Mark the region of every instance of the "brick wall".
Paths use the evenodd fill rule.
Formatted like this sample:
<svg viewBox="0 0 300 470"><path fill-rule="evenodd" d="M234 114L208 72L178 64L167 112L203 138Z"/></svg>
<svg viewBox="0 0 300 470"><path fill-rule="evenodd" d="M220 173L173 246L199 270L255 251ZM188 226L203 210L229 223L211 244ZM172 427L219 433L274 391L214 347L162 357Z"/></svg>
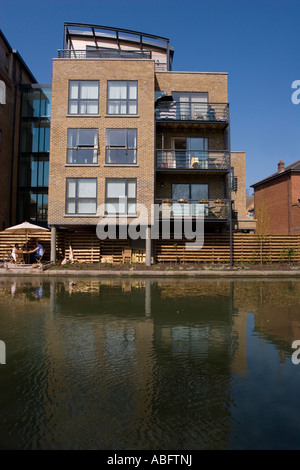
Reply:
<svg viewBox="0 0 300 470"><path fill-rule="evenodd" d="M166 91L170 95L172 91L191 92L208 92L208 101L212 103L227 103L228 99L227 90L227 73L221 73L177 72L156 72L156 90Z"/></svg>
<svg viewBox="0 0 300 470"><path fill-rule="evenodd" d="M50 154L49 197L49 224L96 224L98 219L93 217L65 217L65 197L66 177L97 177L98 204L105 202L105 178L137 178L137 202L143 204L150 209L150 205L154 199L154 61L128 60L60 60L54 60L53 67L52 108ZM98 167L66 167L67 129L72 128L97 128L99 132L99 146ZM136 128L138 149L137 158L138 167L131 167L105 166L106 128ZM99 95L100 99L99 110L100 117L68 117L68 88L70 79L91 80L100 80L100 86ZM138 80L138 116L126 117L106 117L107 101L107 80Z"/></svg>
<svg viewBox="0 0 300 470"><path fill-rule="evenodd" d="M262 205L264 210L268 212L268 217L267 224L269 227L268 233L273 234L289 234L289 213L288 208L289 206L288 199L289 176L286 172L274 179L263 183L255 188L255 196L254 203L256 212L255 216L258 220L258 228L260 222L258 213L259 209L259 205Z"/></svg>
<svg viewBox="0 0 300 470"><path fill-rule="evenodd" d="M300 234L300 204L298 200L300 197L300 173L291 173L291 177L290 182L291 182L290 201L290 233L295 234Z"/></svg>

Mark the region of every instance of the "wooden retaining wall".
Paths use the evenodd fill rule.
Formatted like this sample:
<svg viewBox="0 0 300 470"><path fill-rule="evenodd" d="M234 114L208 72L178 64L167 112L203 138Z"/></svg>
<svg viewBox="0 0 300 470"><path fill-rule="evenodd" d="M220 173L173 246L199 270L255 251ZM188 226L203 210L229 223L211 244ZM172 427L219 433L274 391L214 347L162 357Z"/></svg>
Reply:
<svg viewBox="0 0 300 470"><path fill-rule="evenodd" d="M233 256L234 262L249 262L258 263L262 260L264 262L274 262L293 261L300 262L300 235L272 235L262 238L255 234L233 234ZM209 262L213 263L224 262L229 262L230 258L229 236L226 234L205 234L204 247L200 250L186 250L185 241L171 240L155 240L155 260L161 262L173 262L177 261L184 262Z"/></svg>
<svg viewBox="0 0 300 470"><path fill-rule="evenodd" d="M130 240L99 240L95 233L86 231L66 232L57 231L57 260L69 259L70 249L72 249L74 258L81 262L93 263L97 262L118 263L124 262L123 253L130 248ZM300 262L300 235L273 235L260 239L258 235L252 234L233 234L233 252L234 262L261 262L278 262L291 261ZM229 262L230 257L229 238L228 234L206 234L203 248L199 250L186 250L185 241L179 240L154 240L154 261L163 262L205 262L210 263ZM11 234L0 232L0 260L6 260L14 243L25 244L25 235ZM33 244L35 239L39 239L46 251L44 257L45 261L50 261L50 246L51 236L50 232L41 232L29 237L29 243ZM145 263L145 249L132 249L131 262Z"/></svg>

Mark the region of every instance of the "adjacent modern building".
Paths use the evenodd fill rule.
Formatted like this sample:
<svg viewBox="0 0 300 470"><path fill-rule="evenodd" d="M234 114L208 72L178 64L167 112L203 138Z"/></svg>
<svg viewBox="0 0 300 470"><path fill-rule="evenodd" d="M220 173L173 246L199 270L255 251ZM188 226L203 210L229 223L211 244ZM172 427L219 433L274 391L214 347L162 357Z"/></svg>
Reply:
<svg viewBox="0 0 300 470"><path fill-rule="evenodd" d="M254 199L255 215L257 218L258 227L264 224L264 230L270 234L300 234L300 160L286 167L281 159L278 165L278 171L266 178L252 185L254 189Z"/></svg>
<svg viewBox="0 0 300 470"><path fill-rule="evenodd" d="M0 230L3 230L10 225L15 223L17 219L18 191L18 176L19 154L20 128L22 89L23 85L28 85L35 84L36 80L18 52L11 47L1 30L0 31L0 169L0 196L1 200L0 213Z"/></svg>
<svg viewBox="0 0 300 470"><path fill-rule="evenodd" d="M38 225L47 226L48 218L48 191L49 169L50 127L51 105L51 85L42 85L34 84L32 85L23 85L21 96L20 139L18 162L17 220L17 222L22 222L26 220Z"/></svg>

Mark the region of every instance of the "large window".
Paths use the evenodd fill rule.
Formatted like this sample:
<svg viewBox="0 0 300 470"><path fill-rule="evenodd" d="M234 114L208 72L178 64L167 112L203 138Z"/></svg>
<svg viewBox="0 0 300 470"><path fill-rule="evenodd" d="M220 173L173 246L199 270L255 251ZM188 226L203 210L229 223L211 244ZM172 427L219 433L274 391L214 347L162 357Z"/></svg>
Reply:
<svg viewBox="0 0 300 470"><path fill-rule="evenodd" d="M98 114L99 96L99 81L80 81L70 80L69 85L69 114L80 115L89 115Z"/></svg>
<svg viewBox="0 0 300 470"><path fill-rule="evenodd" d="M135 164L137 160L137 129L106 129L106 163L113 164Z"/></svg>
<svg viewBox="0 0 300 470"><path fill-rule="evenodd" d="M203 118L207 116L208 108L208 93L204 92L203 93L195 92L172 92L172 96L177 103L177 118L180 119L193 119L191 120Z"/></svg>
<svg viewBox="0 0 300 470"><path fill-rule="evenodd" d="M0 104L6 104L6 89L5 84L1 79L0 81Z"/></svg>
<svg viewBox="0 0 300 470"><path fill-rule="evenodd" d="M208 192L208 184L189 184L185 183L181 184L172 184L172 199L176 199L180 200L180 199L196 201L204 199L207 200L209 196Z"/></svg>
<svg viewBox="0 0 300 470"><path fill-rule="evenodd" d="M68 129L67 138L67 163L72 164L90 164L97 163L98 149L98 129Z"/></svg>
<svg viewBox="0 0 300 470"><path fill-rule="evenodd" d="M19 165L20 170L19 177L19 184L20 188L34 188L35 192L37 188L48 188L49 178L49 158L48 154L35 153L30 155L26 154L22 154L20 158Z"/></svg>
<svg viewBox="0 0 300 470"><path fill-rule="evenodd" d="M132 216L136 214L136 179L106 179L106 213L109 215L125 215Z"/></svg>
<svg viewBox="0 0 300 470"><path fill-rule="evenodd" d="M175 151L173 155L173 163L172 167L179 168L208 168L208 138L198 137L177 137L172 140L172 147Z"/></svg>
<svg viewBox="0 0 300 470"><path fill-rule="evenodd" d="M66 214L96 214L97 206L97 178L67 178L66 187Z"/></svg>
<svg viewBox="0 0 300 470"><path fill-rule="evenodd" d="M194 184L180 183L178 184L172 184L172 199L175 200L172 206L172 210L173 216L208 216L209 209L208 204L204 204L204 208L199 202L201 200L207 200L209 196L209 191L208 184ZM189 204L181 203L181 200L189 201ZM204 212L200 211L204 210Z"/></svg>
<svg viewBox="0 0 300 470"><path fill-rule="evenodd" d="M137 115L137 81L108 81L108 94L107 113L114 115Z"/></svg>
<svg viewBox="0 0 300 470"><path fill-rule="evenodd" d="M19 149L18 188L17 221L21 222L27 220L40 225L46 226L47 220L48 200L49 158L50 135L51 87L44 86L42 89L37 85L23 85L22 90L21 122L20 133L21 140Z"/></svg>

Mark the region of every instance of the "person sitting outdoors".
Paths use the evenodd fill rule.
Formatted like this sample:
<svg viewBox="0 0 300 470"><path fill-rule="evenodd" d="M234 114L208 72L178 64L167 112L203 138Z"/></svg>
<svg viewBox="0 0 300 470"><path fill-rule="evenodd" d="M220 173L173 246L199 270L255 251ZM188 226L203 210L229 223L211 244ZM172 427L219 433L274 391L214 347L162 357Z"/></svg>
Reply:
<svg viewBox="0 0 300 470"><path fill-rule="evenodd" d="M22 251L20 249L19 245L16 243L12 250L11 255L15 263L17 263L18 257L18 253L19 255Z"/></svg>
<svg viewBox="0 0 300 470"><path fill-rule="evenodd" d="M44 251L43 246L38 242L40 241L36 241L36 247L32 250L31 250L27 253L30 254L30 263L33 264L38 262L38 260L40 260L43 255Z"/></svg>

